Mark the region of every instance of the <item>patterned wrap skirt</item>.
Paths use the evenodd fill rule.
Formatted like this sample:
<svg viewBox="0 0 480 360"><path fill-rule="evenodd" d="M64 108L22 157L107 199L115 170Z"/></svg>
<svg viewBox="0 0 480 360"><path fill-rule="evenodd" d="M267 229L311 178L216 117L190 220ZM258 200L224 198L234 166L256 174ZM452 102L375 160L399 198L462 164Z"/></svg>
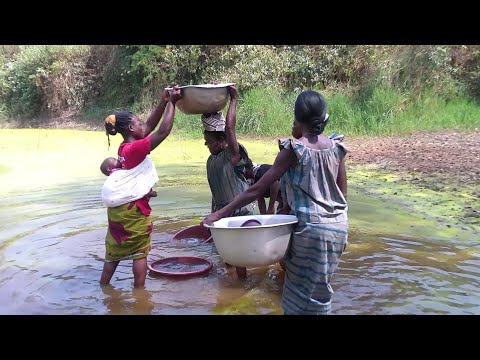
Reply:
<svg viewBox="0 0 480 360"><path fill-rule="evenodd" d="M333 292L330 282L339 262L341 256L346 248L348 237L348 221L320 224L305 224L295 228L285 257L286 273L282 301L282 305L285 315L327 315L331 313L331 299Z"/></svg>
<svg viewBox="0 0 480 360"><path fill-rule="evenodd" d="M105 261L133 260L147 257L151 248L151 236L153 224L149 216L144 215L133 201L132 203L127 204L116 207L107 208L108 222L108 232L105 239L106 250Z"/></svg>

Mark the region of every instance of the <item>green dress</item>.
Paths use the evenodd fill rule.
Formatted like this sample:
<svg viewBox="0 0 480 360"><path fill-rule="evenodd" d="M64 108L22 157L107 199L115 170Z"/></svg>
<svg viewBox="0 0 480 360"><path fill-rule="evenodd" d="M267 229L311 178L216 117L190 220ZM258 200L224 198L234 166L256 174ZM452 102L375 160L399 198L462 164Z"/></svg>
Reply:
<svg viewBox="0 0 480 360"><path fill-rule="evenodd" d="M241 158L237 166L233 166L230 152L226 149L217 155L212 155L208 158L206 166L207 170L207 176L212 196L212 204L211 211L214 212L220 210L233 200L236 195L246 190L249 186L244 176L246 160L248 159L248 155L246 149L239 143ZM227 215L230 217L233 216L252 215L255 207L255 201Z"/></svg>

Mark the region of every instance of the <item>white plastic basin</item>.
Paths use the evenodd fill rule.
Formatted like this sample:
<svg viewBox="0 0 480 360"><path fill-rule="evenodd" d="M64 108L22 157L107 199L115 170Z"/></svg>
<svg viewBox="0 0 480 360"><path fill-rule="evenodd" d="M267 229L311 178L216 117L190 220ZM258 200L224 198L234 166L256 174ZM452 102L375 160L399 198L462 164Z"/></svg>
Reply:
<svg viewBox="0 0 480 360"><path fill-rule="evenodd" d="M205 224L211 231L215 245L219 254L225 262L238 267L254 267L267 266L275 263L282 259L287 249L293 227L298 221L295 215L253 215L245 216L224 218L211 225ZM251 219L259 221L262 225L249 227L241 227L242 224Z"/></svg>
<svg viewBox="0 0 480 360"><path fill-rule="evenodd" d="M229 96L227 87L234 84L232 83L226 83L222 84L214 84L192 85L178 87L182 90L182 98L177 101L176 105L179 110L186 114L203 114L219 112L226 106Z"/></svg>

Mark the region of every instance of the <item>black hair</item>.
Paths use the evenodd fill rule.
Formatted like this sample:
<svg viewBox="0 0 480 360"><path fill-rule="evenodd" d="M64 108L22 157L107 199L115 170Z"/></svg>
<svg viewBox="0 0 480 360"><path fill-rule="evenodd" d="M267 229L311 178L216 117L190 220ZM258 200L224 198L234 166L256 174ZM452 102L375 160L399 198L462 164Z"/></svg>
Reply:
<svg viewBox="0 0 480 360"><path fill-rule="evenodd" d="M108 170L108 158L106 159L102 162L100 166L100 170L103 174L107 176L109 175Z"/></svg>
<svg viewBox="0 0 480 360"><path fill-rule="evenodd" d="M217 141L225 140L226 142L226 133L223 131L210 131L204 130L204 134L210 136L216 140Z"/></svg>
<svg viewBox="0 0 480 360"><path fill-rule="evenodd" d="M244 146L239 143L239 147L240 157L245 160L245 168L248 169L253 169L253 163L250 157L249 156L247 151Z"/></svg>
<svg viewBox="0 0 480 360"><path fill-rule="evenodd" d="M322 133L328 121L327 114L327 107L326 102L322 95L312 90L306 90L301 93L298 96L295 103L294 114L296 120L307 125L314 134L318 135Z"/></svg>
<svg viewBox="0 0 480 360"><path fill-rule="evenodd" d="M127 130L130 123L133 119L134 115L131 111L115 111L113 115L115 116L115 125L105 121L104 125L106 131L108 142L108 149L110 146L110 142L109 135L115 135L119 132L123 135L126 130Z"/></svg>
<svg viewBox="0 0 480 360"><path fill-rule="evenodd" d="M119 133L123 134L125 130L127 130L130 123L135 115L132 112L128 111L116 111L114 112L115 120L115 126L107 122L105 122L105 127L107 134L111 135L115 135Z"/></svg>
<svg viewBox="0 0 480 360"><path fill-rule="evenodd" d="M248 168L253 168L253 163L248 154L243 146L239 142L239 147L240 157L245 160L245 167ZM217 141L222 141L222 140L226 141L226 133L223 131L210 131L204 130L204 134L213 138Z"/></svg>

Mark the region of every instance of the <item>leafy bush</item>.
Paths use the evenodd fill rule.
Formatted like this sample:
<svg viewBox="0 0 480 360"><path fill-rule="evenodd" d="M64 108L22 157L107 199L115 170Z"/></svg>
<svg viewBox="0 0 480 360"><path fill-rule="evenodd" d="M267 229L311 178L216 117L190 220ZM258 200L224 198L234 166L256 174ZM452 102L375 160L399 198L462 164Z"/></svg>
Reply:
<svg viewBox="0 0 480 360"><path fill-rule="evenodd" d="M293 101L298 91L308 88L319 90L330 99L331 113L336 113L337 125L352 132L379 132L416 127L404 115L408 114L423 118L420 110L437 117L430 111L442 111L441 107L450 107L449 114L459 114L449 104L456 104L470 114L464 119L472 119L474 100L480 99L480 46L405 45L296 45L292 46L262 45L178 45L64 46L36 45L32 46L0 45L0 119L11 117L35 118L40 116L51 117L78 114L95 118L103 116L115 109L130 109L144 118L157 103L164 86L205 83L215 81L236 83L240 93L238 126L241 133L273 135L290 131ZM180 124L185 124L184 133L196 132L188 117L179 116ZM441 126L454 123L445 117ZM400 117L406 126L397 126Z"/></svg>
<svg viewBox="0 0 480 360"><path fill-rule="evenodd" d="M86 65L90 53L89 46L54 46L36 45L34 46L21 46L20 51L14 61L5 64L0 75L0 86L3 103L11 116L32 117L37 117L43 114L51 116L57 115L63 111L77 111L84 105L90 89L93 77Z"/></svg>

